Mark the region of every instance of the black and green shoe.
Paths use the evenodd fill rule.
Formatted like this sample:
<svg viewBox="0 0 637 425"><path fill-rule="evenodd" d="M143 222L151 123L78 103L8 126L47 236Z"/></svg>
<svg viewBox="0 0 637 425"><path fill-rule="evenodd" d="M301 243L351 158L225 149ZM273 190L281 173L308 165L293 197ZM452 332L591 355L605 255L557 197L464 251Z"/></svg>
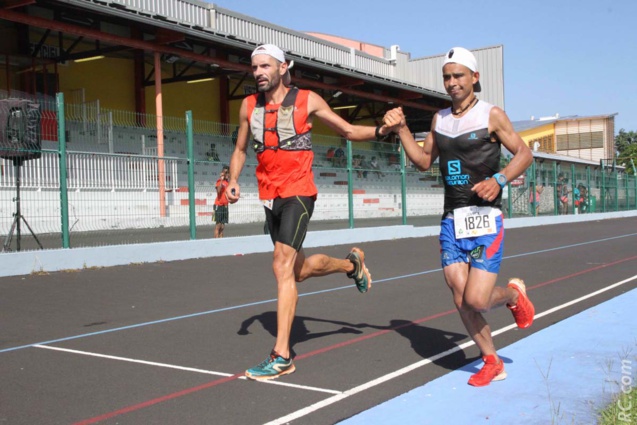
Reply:
<svg viewBox="0 0 637 425"><path fill-rule="evenodd" d="M346 258L348 260L354 265L354 270L346 275L354 280L358 291L365 294L371 287L372 280L369 271L366 267L364 261L364 252L357 248L353 248Z"/></svg>

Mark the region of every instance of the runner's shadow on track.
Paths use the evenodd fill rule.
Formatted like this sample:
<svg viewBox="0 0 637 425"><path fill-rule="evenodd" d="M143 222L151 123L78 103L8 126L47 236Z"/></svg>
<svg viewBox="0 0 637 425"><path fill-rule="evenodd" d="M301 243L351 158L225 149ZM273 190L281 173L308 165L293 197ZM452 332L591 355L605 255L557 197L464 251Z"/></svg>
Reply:
<svg viewBox="0 0 637 425"><path fill-rule="evenodd" d="M459 343L467 338L467 334L462 334L440 330L419 325L413 322L405 320L392 320L390 326L394 330L409 340L415 352L424 358L429 358L438 354L457 347ZM433 363L449 370L458 370L458 369L472 373L477 373L482 366L482 363L473 364L478 360L482 360L479 356L467 357L464 350L459 350L441 358L433 361ZM505 364L512 363L511 359L504 357L500 357Z"/></svg>
<svg viewBox="0 0 637 425"><path fill-rule="evenodd" d="M314 318L303 316L296 316L293 321L290 338L290 349L292 357L296 356L293 347L295 344L318 338L336 334L362 334L362 330L356 329L361 325L354 325L346 322ZM277 315L275 311L269 311L258 315L253 316L243 321L240 328L237 332L238 335L246 335L250 334L249 328L258 321L266 331L276 338L277 330ZM331 331L319 332L310 332L306 325L309 322L315 322L335 324L342 327Z"/></svg>
<svg viewBox="0 0 637 425"><path fill-rule="evenodd" d="M461 341L466 340L467 335L423 326L417 323L408 320L394 319L387 326L364 323L353 324L347 322L314 318L303 316L296 316L293 322L290 339L290 348L292 357L297 356L293 348L295 344L335 334L362 334L364 328L375 329L385 331L394 331L410 341L412 349L424 359L430 358L443 352L456 348ZM470 364L480 359L477 357L468 358L462 349L448 355L432 361L436 365L451 370L459 369L477 373L479 369ZM275 311L269 311L251 317L243 321L237 333L239 335L247 335L251 333L249 329L255 322L259 322L266 331L276 338L277 315ZM311 332L305 324L311 322L328 323L341 326L337 329L323 332ZM504 363L511 363L509 359L503 358Z"/></svg>
<svg viewBox="0 0 637 425"><path fill-rule="evenodd" d="M440 329L430 328L408 320L395 319L390 321L390 325L386 327L364 324L359 326L395 331L409 341L414 352L424 359L427 359L449 350L456 348L460 342L466 339L468 335L452 332L448 332ZM449 370L455 370L469 362L478 358L468 359L464 351L459 350L455 352L432 361L435 364Z"/></svg>
<svg viewBox="0 0 637 425"><path fill-rule="evenodd" d="M453 332L446 332L442 330L431 328L406 320L392 320L388 329L392 329L410 341L414 351L425 359L455 348L460 343L467 338L467 334L461 334ZM464 350L458 350L431 362L449 370L460 370L472 373L478 373L482 365L480 356L467 357ZM500 357L506 365L514 362L509 358L500 356Z"/></svg>

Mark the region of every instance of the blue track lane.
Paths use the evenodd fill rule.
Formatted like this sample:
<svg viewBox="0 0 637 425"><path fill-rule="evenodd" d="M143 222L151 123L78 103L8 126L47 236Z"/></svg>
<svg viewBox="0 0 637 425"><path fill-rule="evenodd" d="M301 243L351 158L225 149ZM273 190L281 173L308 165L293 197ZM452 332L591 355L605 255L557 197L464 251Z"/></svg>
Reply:
<svg viewBox="0 0 637 425"><path fill-rule="evenodd" d="M611 401L611 395L626 390L637 382L637 329L634 309L637 304L637 289L573 316L498 351L505 362L508 379L480 388L471 387L465 383L483 364L480 360L344 421L340 425L398 424L403 425L447 424L464 425L483 423L492 425L509 424L541 425L552 424L596 424L598 411ZM617 417L617 423L637 424L637 417L625 423Z"/></svg>

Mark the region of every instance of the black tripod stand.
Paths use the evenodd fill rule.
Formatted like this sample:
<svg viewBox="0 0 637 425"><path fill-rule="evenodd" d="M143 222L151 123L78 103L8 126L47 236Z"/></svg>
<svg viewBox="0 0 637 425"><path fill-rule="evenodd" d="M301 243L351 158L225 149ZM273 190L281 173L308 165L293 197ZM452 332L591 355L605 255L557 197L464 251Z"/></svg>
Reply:
<svg viewBox="0 0 637 425"><path fill-rule="evenodd" d="M14 231L16 231L16 250L21 251L21 220L25 224L40 248L43 249L42 245L25 218L21 215L20 194L21 168L24 160L20 158L13 158L14 169L16 182L16 196L14 200L16 203L16 211L14 214L14 219L9 232L6 237L2 252L9 252Z"/></svg>

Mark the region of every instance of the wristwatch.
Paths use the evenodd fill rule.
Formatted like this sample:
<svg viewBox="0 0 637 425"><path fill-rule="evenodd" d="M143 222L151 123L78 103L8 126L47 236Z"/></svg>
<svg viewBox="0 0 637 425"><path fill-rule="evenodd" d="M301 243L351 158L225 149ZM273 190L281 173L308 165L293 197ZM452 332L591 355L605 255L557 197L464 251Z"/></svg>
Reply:
<svg viewBox="0 0 637 425"><path fill-rule="evenodd" d="M500 186L503 189L506 184L507 184L507 180L506 176L500 173L497 173L493 175L493 178L495 178L497 182Z"/></svg>

